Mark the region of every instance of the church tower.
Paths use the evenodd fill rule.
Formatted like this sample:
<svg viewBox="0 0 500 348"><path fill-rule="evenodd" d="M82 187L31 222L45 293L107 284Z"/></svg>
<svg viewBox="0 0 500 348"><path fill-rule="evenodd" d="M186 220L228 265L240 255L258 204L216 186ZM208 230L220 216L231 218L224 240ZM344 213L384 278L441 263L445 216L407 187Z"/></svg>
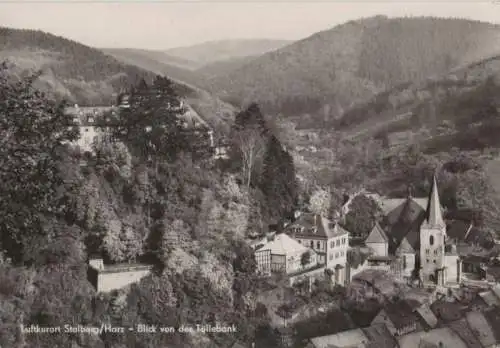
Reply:
<svg viewBox="0 0 500 348"><path fill-rule="evenodd" d="M436 178L434 175L426 213L426 217L421 226L420 231L420 278L425 283L431 283L443 285L445 277L445 255L446 225L443 216L440 202Z"/></svg>

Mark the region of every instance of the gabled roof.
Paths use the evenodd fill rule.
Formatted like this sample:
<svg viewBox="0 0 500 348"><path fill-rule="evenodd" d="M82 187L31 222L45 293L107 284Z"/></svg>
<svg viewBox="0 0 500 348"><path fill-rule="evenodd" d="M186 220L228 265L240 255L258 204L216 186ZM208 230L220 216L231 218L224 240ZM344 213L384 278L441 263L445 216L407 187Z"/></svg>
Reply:
<svg viewBox="0 0 500 348"><path fill-rule="evenodd" d="M429 328L434 328L438 325L438 320L427 304L424 304L417 308L416 307L416 311L420 316L425 323Z"/></svg>
<svg viewBox="0 0 500 348"><path fill-rule="evenodd" d="M382 309L393 324L397 328L395 329L403 328L407 326L417 322L418 319L412 308L407 301L402 300L394 303L389 303Z"/></svg>
<svg viewBox="0 0 500 348"><path fill-rule="evenodd" d="M344 229L337 223L335 223L324 217L318 214L309 213L305 213L300 216L295 222L286 227L286 231L292 233L296 237L330 238L350 233ZM296 227L300 227L302 231L294 233L292 229Z"/></svg>
<svg viewBox="0 0 500 348"><path fill-rule="evenodd" d="M381 209L386 216L390 214L394 210L402 205L408 198L393 198L381 197L377 199L373 198L378 202ZM425 210L428 204L428 197L411 197L412 200L417 204L424 210Z"/></svg>
<svg viewBox="0 0 500 348"><path fill-rule="evenodd" d="M365 348L392 348L396 347L397 343L396 339L392 335L385 324L376 324L362 329L369 341Z"/></svg>
<svg viewBox="0 0 500 348"><path fill-rule="evenodd" d="M491 327L491 326L485 315L485 311L471 311L466 314L466 319L469 325L473 331L478 333L477 337L483 346L484 347L488 347L492 346L497 342L495 332L494 333L495 328Z"/></svg>
<svg viewBox="0 0 500 348"><path fill-rule="evenodd" d="M402 254L415 253L415 251L413 247L410 244L407 238L405 236L397 249L396 254Z"/></svg>
<svg viewBox="0 0 500 348"><path fill-rule="evenodd" d="M485 311L484 310L484 315L490 326L492 328L496 343L500 343L500 307L498 306L494 306L494 307Z"/></svg>
<svg viewBox="0 0 500 348"><path fill-rule="evenodd" d="M394 253L405 237L414 250L419 250L420 232L420 227L425 217L425 212L411 197L406 199L402 205L391 212L389 216L387 216L386 221L389 231L388 235L390 242L390 252Z"/></svg>
<svg viewBox="0 0 500 348"><path fill-rule="evenodd" d="M483 348L478 338L474 332L468 324L467 320L465 318L460 320L449 323L448 326L451 329L466 343L468 348Z"/></svg>
<svg viewBox="0 0 500 348"><path fill-rule="evenodd" d="M416 332L398 337L399 348L430 348L439 347L441 342L442 347L467 348L466 344L454 331L446 327L438 328L432 330Z"/></svg>
<svg viewBox="0 0 500 348"><path fill-rule="evenodd" d="M290 253L301 252L305 252L309 250L308 248L303 245L299 243L294 239L284 233L275 235L274 240L269 242L262 247L256 251L265 251L269 250L273 255L286 255Z"/></svg>
<svg viewBox="0 0 500 348"><path fill-rule="evenodd" d="M461 305L455 302L450 302L443 300L438 300L432 303L430 307L435 316L439 319L445 322L449 322L461 319L462 318Z"/></svg>
<svg viewBox="0 0 500 348"><path fill-rule="evenodd" d="M376 222L370 233L367 238L366 237L365 243L388 243L388 238L386 234L380 226L378 222Z"/></svg>

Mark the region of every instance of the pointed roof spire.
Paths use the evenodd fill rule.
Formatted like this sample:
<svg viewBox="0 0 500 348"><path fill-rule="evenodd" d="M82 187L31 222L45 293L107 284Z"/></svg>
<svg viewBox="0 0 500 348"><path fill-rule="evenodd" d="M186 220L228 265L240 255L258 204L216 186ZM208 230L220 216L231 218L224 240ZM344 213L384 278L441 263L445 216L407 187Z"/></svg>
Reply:
<svg viewBox="0 0 500 348"><path fill-rule="evenodd" d="M427 211L427 224L431 226L440 227L445 226L442 212L437 184L436 175L433 175L433 180L429 199Z"/></svg>

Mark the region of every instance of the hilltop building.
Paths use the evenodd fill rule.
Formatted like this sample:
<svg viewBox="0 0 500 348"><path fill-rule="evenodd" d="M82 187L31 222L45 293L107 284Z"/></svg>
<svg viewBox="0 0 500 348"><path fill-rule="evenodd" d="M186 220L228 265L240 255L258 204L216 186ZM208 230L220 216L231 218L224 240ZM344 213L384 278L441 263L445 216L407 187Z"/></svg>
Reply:
<svg viewBox="0 0 500 348"><path fill-rule="evenodd" d="M93 145L97 140L99 136L106 136L110 131L109 125L104 124L103 119L104 115L110 113L108 114L116 115L117 109L113 106L80 107L76 104L72 107L66 108L66 113L73 116L73 120L75 125L80 128L80 137L75 141L74 145L78 146L83 152L93 152Z"/></svg>
<svg viewBox="0 0 500 348"><path fill-rule="evenodd" d="M420 281L425 285L434 285L457 284L461 282L461 262L456 251L456 246L453 239L448 238L437 186L436 178L434 176L429 197L421 199L413 198L410 192L406 199L398 199L393 202L385 201L385 216L380 225L376 224L364 243L373 250L372 259L379 260L383 259L392 264L393 268L397 270L403 278L410 279L418 275Z"/></svg>

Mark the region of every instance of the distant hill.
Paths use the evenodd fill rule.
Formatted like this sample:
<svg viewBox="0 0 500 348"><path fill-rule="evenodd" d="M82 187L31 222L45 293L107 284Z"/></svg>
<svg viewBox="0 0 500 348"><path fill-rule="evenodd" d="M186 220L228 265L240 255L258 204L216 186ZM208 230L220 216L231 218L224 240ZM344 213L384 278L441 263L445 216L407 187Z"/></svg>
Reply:
<svg viewBox="0 0 500 348"><path fill-rule="evenodd" d="M169 56L163 53L164 52L133 49L124 48L126 49L102 49L103 52L112 56L121 62L139 67L146 70L159 74L169 76L170 78L190 84L200 86L202 85L203 76L193 70L199 67L197 63L179 58Z"/></svg>
<svg viewBox="0 0 500 348"><path fill-rule="evenodd" d="M453 70L446 74L417 83L400 85L388 91L379 94L366 103L360 104L346 112L343 117L333 123L335 130L344 134L345 137L360 141L373 137L386 141L391 146L412 143L419 144L427 152L448 151L453 148L464 150L473 150L491 147L500 147L500 78L500 55Z"/></svg>
<svg viewBox="0 0 500 348"><path fill-rule="evenodd" d="M291 43L290 41L269 39L235 39L231 40L227 40L211 41L195 45L169 49L164 52L168 55L196 62L200 65L206 65L217 61L221 61L250 56L260 55L283 47Z"/></svg>
<svg viewBox="0 0 500 348"><path fill-rule="evenodd" d="M199 63L190 60L177 57L169 55L164 52L156 50L152 50L129 48L100 48L100 50L110 55L117 56L121 56L125 57L130 56L131 58L140 57L146 57L152 60L175 67L190 70L194 70L201 67Z"/></svg>
<svg viewBox="0 0 500 348"><path fill-rule="evenodd" d="M405 82L413 82L446 72L453 68L500 53L500 26L462 19L447 19L423 17L389 19L383 15L349 22L321 32L272 52L266 53L237 69L212 79L210 89L220 96L236 103L245 104L251 101L260 102L267 111L280 112L290 115L314 113L316 117L325 118L339 117L342 111L361 101L367 100L376 94Z"/></svg>
<svg viewBox="0 0 500 348"><path fill-rule="evenodd" d="M205 65L200 68L196 69L196 73L197 73L204 78L204 80L206 85L207 81L229 73L241 67L255 59L259 57L259 54L254 56L249 56L239 57L218 61L213 62Z"/></svg>
<svg viewBox="0 0 500 348"><path fill-rule="evenodd" d="M12 71L19 76L24 75L30 71L42 70L43 74L37 83L39 88L51 93L60 98L64 97L70 101L86 105L109 104L113 102L116 94L142 78L150 80L154 77L153 73L133 66L124 64L98 50L64 38L40 31L13 29L0 27L0 61L6 60L14 66Z"/></svg>
<svg viewBox="0 0 500 348"><path fill-rule="evenodd" d="M166 75L176 82L177 91L186 101L207 123L220 130L227 128L227 123L234 115L234 107L215 98L207 92L185 83L180 83L163 64L155 61L144 59L140 67L124 63L125 59L119 60L98 50L68 39L40 31L0 28L0 61L7 60L13 73L19 77L35 71L42 70L42 75L36 83L38 88L51 94L60 99L64 98L73 103L77 103L81 105L109 105L115 102L116 95L136 83L142 78L151 81L156 74ZM179 68L175 68L184 71L189 71Z"/></svg>

